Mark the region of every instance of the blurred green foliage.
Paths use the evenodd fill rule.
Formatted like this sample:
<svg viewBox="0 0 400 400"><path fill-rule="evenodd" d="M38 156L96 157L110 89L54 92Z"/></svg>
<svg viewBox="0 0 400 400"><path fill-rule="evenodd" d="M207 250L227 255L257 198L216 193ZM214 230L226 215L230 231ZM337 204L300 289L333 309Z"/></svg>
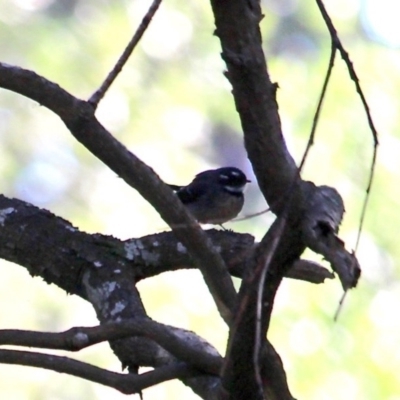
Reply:
<svg viewBox="0 0 400 400"><path fill-rule="evenodd" d="M400 248L396 243L395 232L400 223L398 182L400 169L399 110L399 52L393 47L400 32L392 17L398 10L397 2L385 2L385 7L376 9L377 0L328 0L326 5L355 66L379 131L381 143L373 189L358 255L363 271L359 287L350 293L338 322L332 320L342 291L338 280L319 286L285 280L277 297L270 337L283 358L295 398L314 400L400 400L400 387L397 371L400 367L400 318L396 310L400 302L399 268ZM229 85L222 73L224 68L208 2L165 0L133 56L101 104L97 116L109 130L167 181L185 184L200 170L221 165L237 165L252 174L242 144L240 122L234 108ZM5 195L20 198L51 210L86 231L110 234L123 238L140 236L165 229L165 225L154 210L71 137L60 121L46 109L18 95L2 90L0 94L0 187ZM0 0L0 45L1 61L33 70L82 98L88 98L96 90L123 50L149 5L150 1L64 0ZM305 148L329 56L330 41L314 1L264 0L265 17L261 24L269 71L279 86L278 97L285 138L295 159L299 161ZM304 178L336 187L344 198L347 211L340 235L351 250L354 246L370 165L373 142L360 101L342 61L338 57L314 145L305 167ZM59 331L77 325L93 325L97 321L89 305L31 277L20 267L2 261L0 265L1 327ZM228 332L219 318L200 275L196 270L167 274L139 284L148 312L154 319L196 331L224 352ZM29 368L1 365L0 398L24 399L121 399L126 397L109 389L74 378ZM196 399L195 394L178 382L170 382L145 391L146 399ZM119 364L105 344L73 356L118 371ZM267 215L228 226L261 237L273 218ZM245 214L267 207L253 184L247 194ZM321 262L320 257L307 253L309 257Z"/></svg>

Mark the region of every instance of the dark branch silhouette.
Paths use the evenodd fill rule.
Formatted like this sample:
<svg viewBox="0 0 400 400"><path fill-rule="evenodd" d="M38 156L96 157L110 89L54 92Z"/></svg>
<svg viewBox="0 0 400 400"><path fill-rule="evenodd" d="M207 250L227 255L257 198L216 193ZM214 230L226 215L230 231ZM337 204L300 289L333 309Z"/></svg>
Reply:
<svg viewBox="0 0 400 400"><path fill-rule="evenodd" d="M340 52L341 56L345 63L351 79L354 83L356 87L356 91L360 98L366 114L367 120L373 139L373 152L369 176L367 184L365 197L362 208L360 218L359 228L355 246L355 253L356 253L359 243L363 226L373 181L375 170L377 151L379 143L378 136L379 136L371 115L368 103L363 92L359 79L348 54L341 42L336 30L330 17L326 10L322 0L315 0L330 34L332 43L332 47L336 49Z"/></svg>
<svg viewBox="0 0 400 400"><path fill-rule="evenodd" d="M221 42L222 56L227 68L226 75L233 89L233 97L243 130L245 146L262 193L277 218L258 244L252 236L226 231L203 231L169 188L152 169L130 152L99 123L94 114L96 107L124 66L158 8L161 0L154 0L126 49L99 89L86 101L80 100L57 85L31 71L0 63L0 86L38 102L59 116L75 138L96 157L142 195L160 214L173 231L125 241L99 234L89 235L76 229L69 222L21 201L0 196L0 257L22 265L33 275L81 297L93 305L100 323L98 327L75 328L61 333L32 332L13 330L0 330L0 344L6 344L76 351L102 341L107 341L129 374L118 374L64 357L14 350L0 350L0 362L34 366L66 373L113 387L124 393L136 393L145 388L169 379L180 379L204 399L244 399L293 400L282 361L267 336L276 293L285 276L319 284L334 275L317 264L299 258L307 247L324 256L338 276L345 291L357 286L360 269L355 255L347 251L337 234L344 212L343 201L335 189L304 181L299 174L314 141L317 125L337 51L344 60L364 106L374 141L373 159L359 230L360 234L373 178L378 138L368 107L353 66L321 1L316 0L331 36L332 52L305 153L298 168L286 147L282 131L276 98L277 85L270 79L259 26L262 16L260 2L256 0L211 0L217 35ZM192 332L161 324L149 319L135 283L159 274L185 268L199 268L220 313L230 328L227 349L224 358L208 343ZM238 293L234 290L231 275L243 278ZM138 366L153 366L154 371L137 376Z"/></svg>
<svg viewBox="0 0 400 400"><path fill-rule="evenodd" d="M213 347L197 337L194 333L180 329L167 326L145 318L131 321L111 322L97 327L75 327L64 332L56 333L18 330L0 330L0 345L9 345L72 351L77 351L101 342L121 339L132 336L143 336L156 342L180 360L206 373L218 375L222 364L222 359L218 353ZM187 340L182 340L186 336Z"/></svg>
<svg viewBox="0 0 400 400"><path fill-rule="evenodd" d="M189 367L183 363L178 363L157 368L153 371L144 373L139 375L133 374L120 374L102 369L83 362L64 357L39 353L13 350L0 350L0 363L9 364L15 364L41 368L67 374L78 377L107 386L112 387L125 394L132 394L141 392L144 389L171 379L177 379L188 378L200 375L199 372Z"/></svg>
<svg viewBox="0 0 400 400"><path fill-rule="evenodd" d="M88 101L96 109L100 101L104 96L116 78L119 74L131 55L133 51L141 39L144 33L148 27L151 21L158 9L160 5L162 0L154 0L152 4L143 18L140 24L128 45L126 47L123 53L98 90L94 92Z"/></svg>
<svg viewBox="0 0 400 400"><path fill-rule="evenodd" d="M146 165L117 140L99 123L94 114L94 109L89 103L76 98L55 84L31 71L0 63L0 86L13 91L38 102L52 111L59 116L76 139L127 183L138 191L148 202L154 206L164 220L173 230L178 238L193 256L205 280L221 314L228 323L231 318L231 311L235 305L236 294L232 281L220 256L211 245L206 235L187 210L170 189L150 167Z"/></svg>
<svg viewBox="0 0 400 400"><path fill-rule="evenodd" d="M334 66L335 58L337 49L332 45L330 57L328 64L328 68L327 71L322 88L318 101L315 113L313 118L311 132L303 155L299 167L299 173L301 173L310 150L313 144L314 144L316 131L322 107L327 91L328 86Z"/></svg>

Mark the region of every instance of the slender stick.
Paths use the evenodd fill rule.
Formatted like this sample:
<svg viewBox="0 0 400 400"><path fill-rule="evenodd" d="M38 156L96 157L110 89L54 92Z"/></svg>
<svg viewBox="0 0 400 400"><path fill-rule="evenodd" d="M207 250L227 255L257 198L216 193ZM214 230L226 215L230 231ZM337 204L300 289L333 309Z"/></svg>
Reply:
<svg viewBox="0 0 400 400"><path fill-rule="evenodd" d="M316 110L313 119L312 127L307 145L300 164L299 169L299 174L300 174L304 165L309 152L314 142L316 130L319 119L322 106L324 100L326 95L328 84L330 80L334 64L337 48L332 44L331 53L327 71L321 92Z"/></svg>
<svg viewBox="0 0 400 400"><path fill-rule="evenodd" d="M134 35L117 62L100 87L96 92L94 92L88 101L95 109L101 100L124 66L149 25L159 6L162 0L154 0L141 22Z"/></svg>
<svg viewBox="0 0 400 400"><path fill-rule="evenodd" d="M366 211L375 171L377 153L377 149L379 144L378 137L378 133L375 127L370 111L369 107L360 84L360 82L349 56L348 52L346 51L339 38L336 30L329 15L326 10L322 0L315 0L331 36L332 44L340 53L342 58L346 65L351 79L355 84L357 92L360 98L367 117L369 127L372 133L374 146L366 192L361 213L358 232L355 247L355 252L356 252L359 244L363 225L364 223Z"/></svg>

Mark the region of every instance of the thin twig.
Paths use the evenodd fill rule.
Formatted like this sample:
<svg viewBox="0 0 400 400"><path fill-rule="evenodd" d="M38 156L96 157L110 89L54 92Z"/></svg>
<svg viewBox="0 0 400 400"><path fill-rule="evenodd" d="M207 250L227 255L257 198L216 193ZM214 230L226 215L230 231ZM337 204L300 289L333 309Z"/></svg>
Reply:
<svg viewBox="0 0 400 400"><path fill-rule="evenodd" d="M256 317L255 337L253 357L255 372L255 376L261 392L263 392L263 387L260 366L260 358L262 347L262 343L264 335L262 331L262 313L264 306L262 299L264 294L265 286L265 281L269 267L271 261L282 237L282 234L286 224L289 207L286 207L285 212L280 217L280 219L276 234L272 241L271 248L266 257L262 272L258 283L257 290Z"/></svg>
<svg viewBox="0 0 400 400"><path fill-rule="evenodd" d="M365 218L367 206L374 176L377 153L377 149L379 144L378 137L378 133L373 122L369 107L360 84L358 77L348 54L340 40L331 19L326 10L322 0L315 0L320 10L322 16L331 36L332 44L340 52L341 56L347 67L351 79L355 84L357 92L360 98L367 117L369 127L372 133L374 145L373 153L367 187L360 218L359 226L354 253L357 251Z"/></svg>
<svg viewBox="0 0 400 400"><path fill-rule="evenodd" d="M154 0L141 22L134 35L117 62L102 84L100 88L94 93L92 95L88 101L94 108L96 108L108 89L121 71L123 67L127 61L148 27L160 4L162 0Z"/></svg>
<svg viewBox="0 0 400 400"><path fill-rule="evenodd" d="M241 217L236 218L228 222L237 222L242 221L256 217L257 217L266 213L271 212L271 209L268 207L267 209L257 212L245 215Z"/></svg>
<svg viewBox="0 0 400 400"><path fill-rule="evenodd" d="M332 47L337 49L340 52L341 56L347 67L349 75L356 87L356 91L360 98L367 117L369 127L372 133L373 139L373 152L366 191L361 212L358 231L354 251L354 262L356 262L355 254L356 254L360 241L362 230L364 223L368 203L372 186L375 170L377 150L379 144L378 137L378 133L373 122L369 107L360 84L360 82L348 53L345 49L340 40L336 30L329 15L326 10L322 0L315 0L331 36ZM337 321L338 317L343 305L347 293L346 289L340 301L336 312L333 320Z"/></svg>
<svg viewBox="0 0 400 400"><path fill-rule="evenodd" d="M317 125L318 123L323 102L326 95L327 88L331 77L332 70L333 70L336 53L336 48L332 43L330 58L327 71L324 82L318 102L318 103L313 119L312 127L307 145L301 161L300 165L298 169L300 174L304 165L309 152L314 142Z"/></svg>
<svg viewBox="0 0 400 400"><path fill-rule="evenodd" d="M337 322L339 315L341 311L342 307L344 303L344 301L348 292L348 290L345 290L342 295L335 313L334 316L334 322Z"/></svg>
<svg viewBox="0 0 400 400"><path fill-rule="evenodd" d="M377 141L374 145L373 155L371 163L370 171L367 188L366 189L366 194L363 203L360 219L359 225L359 229L357 234L356 243L354 249L354 255L356 254L359 244L361 236L362 228L364 223L366 212L367 207L372 186L375 170L377 151L378 142Z"/></svg>

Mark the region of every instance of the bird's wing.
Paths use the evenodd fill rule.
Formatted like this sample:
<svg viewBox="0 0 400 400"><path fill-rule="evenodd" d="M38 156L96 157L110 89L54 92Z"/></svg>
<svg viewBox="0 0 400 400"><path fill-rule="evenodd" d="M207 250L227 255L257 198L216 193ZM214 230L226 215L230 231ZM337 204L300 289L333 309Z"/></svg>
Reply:
<svg viewBox="0 0 400 400"><path fill-rule="evenodd" d="M206 194L207 190L209 189L209 185L206 183L197 182L196 185L190 185L180 188L176 193L179 198L183 204L188 204L199 200L199 198Z"/></svg>

